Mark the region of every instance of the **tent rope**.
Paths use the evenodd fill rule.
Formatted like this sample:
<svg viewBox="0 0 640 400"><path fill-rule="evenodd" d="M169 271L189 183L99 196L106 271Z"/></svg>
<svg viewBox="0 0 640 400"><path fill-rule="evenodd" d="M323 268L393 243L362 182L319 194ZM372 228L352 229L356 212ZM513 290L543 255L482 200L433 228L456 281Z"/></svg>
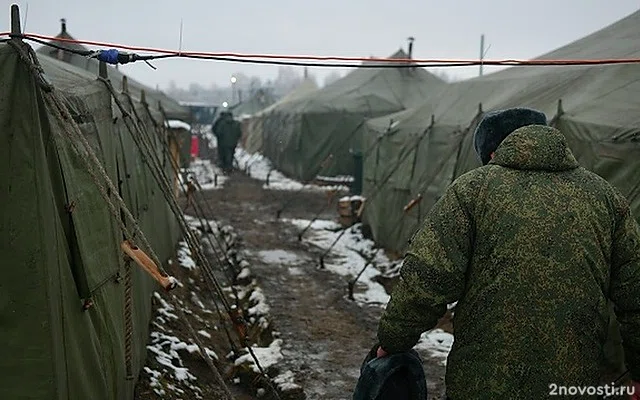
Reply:
<svg viewBox="0 0 640 400"><path fill-rule="evenodd" d="M209 220L205 218L201 205L195 198L193 202L196 217L199 219L201 228L207 227L208 231L202 234L207 240L222 270L226 275L236 302L236 307L240 307L238 291L235 287L236 277L233 269L233 265L218 236L215 232ZM144 103L144 109L148 117L154 125L157 132L163 143L162 147L164 156L168 160L184 194L188 194L188 188L179 177L179 167L176 161L169 152L168 142L165 140L166 136L166 128L155 121L146 103ZM216 248L210 237L213 236L226 261L227 268L222 268L223 263L221 261ZM135 114L137 119L141 121L140 116L135 110L131 96L127 93L125 93ZM210 206L202 196L202 201L206 204L209 210L209 215L213 215ZM232 340L230 343L235 354L235 345ZM223 326L228 336L230 336L225 323ZM155 160L157 164L160 164L159 155ZM194 180L199 187L198 180L194 178ZM162 109L163 118L167 119ZM150 141L147 135L144 136ZM166 178L167 183L169 178Z"/></svg>
<svg viewBox="0 0 640 400"><path fill-rule="evenodd" d="M125 357L126 379L134 379L132 364L133 333L132 299L132 267L130 259L125 260L125 287L124 298L125 300L124 304L125 340Z"/></svg>
<svg viewBox="0 0 640 400"><path fill-rule="evenodd" d="M405 153L399 158L394 167L387 175L380 184L376 185L372 194L367 200L368 201L376 197L376 195L380 193L382 188L387 182L406 158L412 153L411 151L416 147L412 145L408 152L406 147L403 151ZM350 228L345 228L334 240L330 246L323 252L319 259L321 267L324 267L324 258L330 253L333 248ZM418 138L416 142L417 144L426 135L430 132L433 126L433 122L429 127L426 128Z"/></svg>
<svg viewBox="0 0 640 400"><path fill-rule="evenodd" d="M111 200L110 193L114 196L125 218L131 222L135 232L149 253L153 261L162 274L167 275L159 260L133 216L98 159L96 155L67 108L65 101L57 92L53 86L46 81L43 70L33 49L21 42L10 41L11 45L28 68L36 80L44 90L43 97L46 105L53 115L55 123L60 129L55 131L54 139L57 146L61 146L60 141L55 138L62 138L67 140L75 154L83 163L86 169L125 237L133 244L133 236L123 221L120 214ZM254 352L249 348L249 352L263 374L264 372L257 359ZM223 296L222 300L232 317L234 316L233 310L229 308ZM208 356L205 350L199 345L200 351L204 358ZM236 317L233 321L239 324L245 321ZM268 379L269 384L273 390L278 399L279 395ZM100 174L109 190L100 182ZM190 325L189 321L185 319L185 324ZM180 308L178 303L175 308ZM111 86L112 96L114 92ZM77 144L80 143L83 149ZM218 371L213 371L215 375Z"/></svg>
<svg viewBox="0 0 640 400"><path fill-rule="evenodd" d="M154 163L150 169L153 176L160 188L175 216L176 216L191 250L198 260L203 269L208 280L218 294L219 298L231 320L236 328L236 331L242 344L248 351L260 372L266 379L275 396L279 399L279 394L270 381L253 350L248 342L246 334L248 330L247 324L243 317L243 311L237 307L232 308L227 299L220 284L214 274L212 268L188 225L180 208L177 203L176 199L171 195L171 187L163 171L158 174L157 167ZM133 119L131 115L124 107L110 81L104 78L99 78L106 86L111 93L114 100L126 123ZM131 135L139 149L142 151L146 150L151 156L152 150L134 134L134 130L130 129ZM136 132L141 138L145 136L137 121L132 120ZM153 162L153 155L151 159Z"/></svg>
<svg viewBox="0 0 640 400"><path fill-rule="evenodd" d="M310 221L304 229L298 233L298 240L302 240L302 237L306 232L319 217L328 207L328 203L322 207L315 213ZM384 135L379 135L374 142L367 149L363 154L363 162L369 156L372 151L379 143Z"/></svg>

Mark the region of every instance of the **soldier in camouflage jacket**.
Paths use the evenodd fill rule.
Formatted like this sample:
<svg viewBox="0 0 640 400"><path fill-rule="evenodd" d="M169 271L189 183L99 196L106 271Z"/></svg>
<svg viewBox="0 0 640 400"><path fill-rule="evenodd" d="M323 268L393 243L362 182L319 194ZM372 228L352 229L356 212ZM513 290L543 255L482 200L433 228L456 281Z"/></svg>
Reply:
<svg viewBox="0 0 640 400"><path fill-rule="evenodd" d="M450 303L457 302L454 321L455 340L448 358L446 378L447 396L452 399L539 399L549 397L551 384L566 386L598 386L603 344L608 331L610 300L615 304L627 365L634 381L640 381L640 230L626 199L605 180L579 166L562 133L547 125L544 114L528 109L511 109L488 114L478 126L475 136L476 149L484 165L456 179L430 212L421 229L414 235L401 270L401 276L379 325L380 356L410 349L418 342L421 333L433 328Z"/></svg>

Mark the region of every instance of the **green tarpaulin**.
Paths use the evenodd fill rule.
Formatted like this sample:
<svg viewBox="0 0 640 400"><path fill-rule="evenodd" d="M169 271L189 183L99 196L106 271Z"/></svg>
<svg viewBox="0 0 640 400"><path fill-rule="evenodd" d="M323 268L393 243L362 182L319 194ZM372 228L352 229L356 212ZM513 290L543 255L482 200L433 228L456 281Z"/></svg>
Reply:
<svg viewBox="0 0 640 400"><path fill-rule="evenodd" d="M480 165L473 149L472 138L473 131L483 112L515 106L533 107L544 111L553 124L565 134L580 163L599 174L620 189L631 201L635 215L640 216L640 95L640 65L634 64L591 66L514 67L485 76L435 88L421 106L409 111L367 121L365 134L364 189L368 198L364 216L378 242L394 250L403 251L407 241L446 186L463 173ZM640 57L640 11L613 25L543 56L538 59L596 59ZM403 212L403 207L421 195L423 200L408 212Z"/></svg>
<svg viewBox="0 0 640 400"><path fill-rule="evenodd" d="M126 354L125 305L126 268L120 246L122 233L81 159L89 157L83 152L79 156L65 134L74 125L80 128L156 252L163 262L172 256L178 232L160 191L123 121L106 86L91 73L42 54L38 56L45 73L73 117L72 121L61 118L45 99L48 95L38 83L33 72L12 46L2 43L0 47L0 167L1 208L0 225L3 278L0 282L0 340L3 349L0 361L0 399L64 400L73 399L119 400L132 398L134 385L145 360L151 307L151 293L158 287L140 267L132 265L131 354ZM144 134L148 135L159 155L164 154L161 134L152 127L152 112L143 118ZM134 100L125 106L144 114L145 106ZM93 304L84 311L83 306L88 298ZM127 359L132 367L127 371Z"/></svg>
<svg viewBox="0 0 640 400"><path fill-rule="evenodd" d="M263 123L268 117L271 112L276 109L282 107L286 104L299 98L305 96L314 91L318 90L318 87L314 81L306 78L302 83L289 93L275 103L253 115L250 119L247 125L246 138L244 149L250 153L261 152L263 144Z"/></svg>
<svg viewBox="0 0 640 400"><path fill-rule="evenodd" d="M321 89L296 98L273 108L264 117L261 125L262 147L263 154L273 161L276 168L288 175L303 181L308 181L317 176L353 175L353 160L349 150L360 150L364 123L367 119L390 114L419 104L434 90L446 83L422 68L357 68L343 78ZM389 58L404 59L409 57L401 49Z"/></svg>

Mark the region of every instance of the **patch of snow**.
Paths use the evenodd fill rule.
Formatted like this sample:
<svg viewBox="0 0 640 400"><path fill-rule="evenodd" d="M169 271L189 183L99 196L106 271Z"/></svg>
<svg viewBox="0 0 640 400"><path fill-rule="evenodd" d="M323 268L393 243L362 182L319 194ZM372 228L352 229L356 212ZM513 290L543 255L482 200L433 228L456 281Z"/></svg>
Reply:
<svg viewBox="0 0 640 400"><path fill-rule="evenodd" d="M179 265L187 269L192 269L196 268L196 264L192 257L191 251L186 241L180 241L178 247L177 254Z"/></svg>
<svg viewBox="0 0 640 400"><path fill-rule="evenodd" d="M189 131L191 131L191 126L185 122L180 120L167 120L166 122L166 126L171 129L183 129Z"/></svg>
<svg viewBox="0 0 640 400"><path fill-rule="evenodd" d="M249 301L254 305L247 310L249 315L258 316L265 316L269 314L270 308L266 301L264 293L260 287L255 287L250 296Z"/></svg>
<svg viewBox="0 0 640 400"><path fill-rule="evenodd" d="M145 366L144 371L149 375L150 383L150 387L153 388L154 392L160 396L164 396L166 393L161 384L159 378L161 378L162 374L158 371L153 370L150 368Z"/></svg>
<svg viewBox="0 0 640 400"><path fill-rule="evenodd" d="M182 360L177 350L186 350L191 353L198 350L198 346L186 344L176 337L167 335L160 332L151 332L152 344L146 348L155 354L157 362L169 371L173 373L175 379L179 381L193 381L197 379L183 365Z"/></svg>
<svg viewBox="0 0 640 400"><path fill-rule="evenodd" d="M260 153L249 154L243 148L237 147L235 154L240 169L247 171L248 175L254 178L264 182L263 188L267 189L295 191L304 189L305 190L324 192L336 190L339 191L347 191L350 189L343 185L327 186L311 185L307 185L286 177L284 174L274 168L269 160Z"/></svg>
<svg viewBox="0 0 640 400"><path fill-rule="evenodd" d="M217 148L217 138L209 129L208 131L204 131L200 134L207 140L208 148L212 150Z"/></svg>
<svg viewBox="0 0 640 400"><path fill-rule="evenodd" d="M321 181L327 182L338 183L350 183L354 181L354 177L350 176L336 176L332 177L322 176L317 176L317 179Z"/></svg>
<svg viewBox="0 0 640 400"><path fill-rule="evenodd" d="M306 261L297 254L293 252L281 249L275 249L273 250L266 250L260 251L256 254L265 264L292 265L298 265Z"/></svg>
<svg viewBox="0 0 640 400"><path fill-rule="evenodd" d="M207 332L203 330L199 330L197 333L207 338L211 338L211 335Z"/></svg>
<svg viewBox="0 0 640 400"><path fill-rule="evenodd" d="M205 351L209 357L215 360L219 360L219 358L217 354L212 350L208 348L204 347Z"/></svg>
<svg viewBox="0 0 640 400"><path fill-rule="evenodd" d="M303 270L297 267L289 267L288 270L289 274L295 276L303 275L304 274Z"/></svg>
<svg viewBox="0 0 640 400"><path fill-rule="evenodd" d="M419 342L415 347L416 349L425 350L434 358L440 359L442 365L446 365L446 361L454 340L454 336L440 329L435 329L422 334Z"/></svg>
<svg viewBox="0 0 640 400"><path fill-rule="evenodd" d="M250 277L251 277L251 271L248 267L244 267L238 275L237 278L238 279L243 280L241 279L246 279Z"/></svg>
<svg viewBox="0 0 640 400"><path fill-rule="evenodd" d="M191 178L195 178L198 184L202 190L221 189L228 178L216 165L212 164L210 160L196 159L191 162L188 170L182 169L179 175L180 182L184 183L183 174L187 175L187 179Z"/></svg>
<svg viewBox="0 0 640 400"><path fill-rule="evenodd" d="M391 268L394 263L386 257L383 251L378 251L373 241L364 238L361 231L361 223L348 228L345 234L336 242L331 251L324 260L324 265L329 271L346 277L350 280L357 276L365 265L368 258L373 260L358 279L354 293L354 298L360 303L377 303L385 306L390 297L386 292L383 286L376 281L376 277L382 275L385 270ZM323 220L314 220L302 239L324 250L328 249L342 232L339 224L333 221ZM302 219L284 219L300 229L306 228L311 221Z"/></svg>
<svg viewBox="0 0 640 400"><path fill-rule="evenodd" d="M266 370L268 368L276 364L282 360L283 356L281 351L282 339L276 339L267 347L252 347L252 350L258 360L261 367ZM235 366L245 365L249 365L255 373L261 373L252 356L247 349L242 349L246 353L235 360Z"/></svg>
<svg viewBox="0 0 640 400"><path fill-rule="evenodd" d="M288 391L298 389L301 387L295 383L295 377L292 371L288 370L275 377L273 381L281 391Z"/></svg>
<svg viewBox="0 0 640 400"><path fill-rule="evenodd" d="M178 320L179 319L177 315L170 311L175 311L175 308L166 301L162 297L158 292L154 292L155 299L159 301L160 305L157 311L158 314L157 319L163 324L167 322L167 320ZM168 318L166 320L163 318Z"/></svg>
<svg viewBox="0 0 640 400"><path fill-rule="evenodd" d="M353 195L355 196L345 196L339 199L339 201L343 202L354 201L363 201L366 199L362 196L358 195Z"/></svg>

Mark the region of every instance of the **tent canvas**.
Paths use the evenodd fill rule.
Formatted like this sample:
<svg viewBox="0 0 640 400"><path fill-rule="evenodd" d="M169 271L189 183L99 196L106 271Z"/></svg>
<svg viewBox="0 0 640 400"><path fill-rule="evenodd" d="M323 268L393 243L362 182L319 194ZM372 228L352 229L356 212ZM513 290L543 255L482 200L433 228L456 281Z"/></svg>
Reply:
<svg viewBox="0 0 640 400"><path fill-rule="evenodd" d="M0 362L0 398L61 399L73 398L115 400L132 398L137 376L145 361L152 292L158 286L140 267L125 265L120 248L122 234L83 162L88 156L73 149L79 142L69 139L74 126L85 137L161 260L165 261L172 255L177 238L176 225L132 138L105 85L89 72L39 53L38 60L62 102L52 107L51 96L39 84L32 70L8 43L0 45L0 85L7 90L0 91L0 185L6 194L0 201L3 211L0 222L3 239L0 243L6 265L0 285L0 318L4 323L0 335L4 354ZM163 152L157 132L151 132L153 122L146 118L144 134L149 135L159 153ZM125 287L130 283L132 288L131 313L125 312ZM58 109L69 110L72 119L61 118ZM142 112L147 107L135 100L131 105ZM125 331L129 317L132 324L130 336ZM131 343L131 353L126 352L127 343Z"/></svg>
<svg viewBox="0 0 640 400"><path fill-rule="evenodd" d="M268 107L258 112L251 117L247 125L247 129L244 133L245 138L244 143L244 149L250 153L253 153L262 151L263 140L263 122L272 111L288 103L306 95L318 89L317 84L312 80L306 78L303 82L286 95L276 102Z"/></svg>
<svg viewBox="0 0 640 400"><path fill-rule="evenodd" d="M265 156L272 160L278 169L299 180L308 181L319 175L331 176L353 174L353 162L350 150L360 150L364 123L368 119L400 111L420 103L432 90L446 84L423 68L356 68L341 79L325 87L277 106L264 116L262 127L262 150ZM409 58L404 51L400 50L389 58L402 59ZM390 63L382 61L374 63L368 62L374 66Z"/></svg>
<svg viewBox="0 0 640 400"><path fill-rule="evenodd" d="M404 250L408 239L447 185L460 175L480 165L472 145L472 133L483 112L515 106L533 107L544 111L555 126L562 130L581 164L601 175L615 185L630 199L635 216L640 216L640 185L636 179L629 179L640 166L638 134L640 127L640 98L636 95L640 89L640 66L633 63L601 66L514 67L484 76L443 86L433 91L424 103L413 110L395 118L393 129L388 129L392 115L369 121L366 125L365 148L372 147L371 153L384 153L384 157L365 157L365 194L372 198L366 203L364 218L371 226L375 238L384 245L397 251ZM640 57L637 44L640 39L640 12L636 12L604 29L542 56L537 59L594 59ZM447 141L436 140L442 148L438 151L427 151L425 143L434 143L433 135L440 135L445 131L449 132ZM404 214L402 206L422 194L421 207ZM407 154L406 158L415 165L411 173L398 162L399 154ZM433 124L420 145L416 147L414 138ZM388 184L382 182L385 171L390 176Z"/></svg>

